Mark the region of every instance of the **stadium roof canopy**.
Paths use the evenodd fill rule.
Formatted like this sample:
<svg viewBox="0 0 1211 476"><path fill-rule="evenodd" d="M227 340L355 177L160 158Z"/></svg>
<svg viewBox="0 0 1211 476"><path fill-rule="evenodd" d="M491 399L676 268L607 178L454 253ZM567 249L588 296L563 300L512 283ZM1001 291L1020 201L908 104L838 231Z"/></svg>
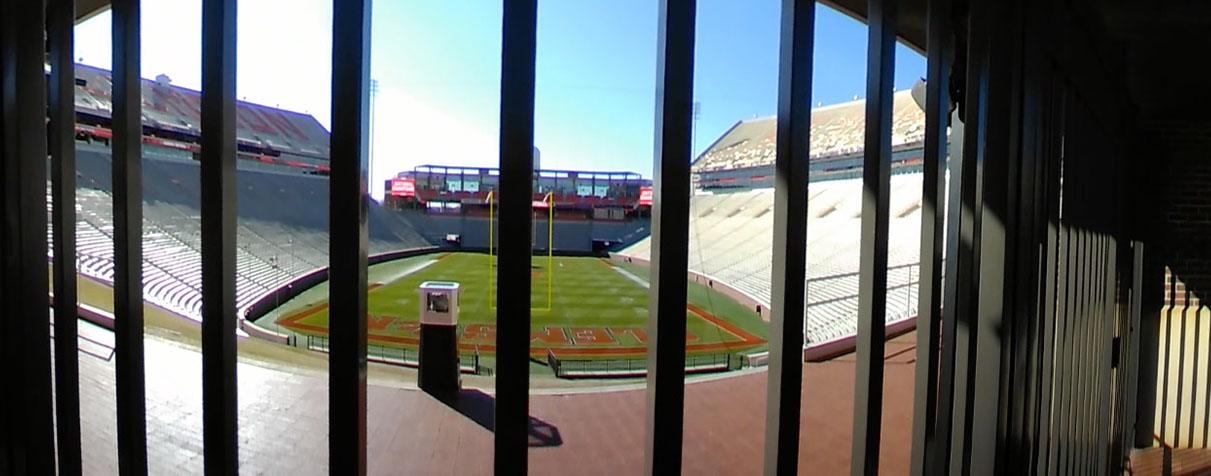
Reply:
<svg viewBox="0 0 1211 476"><path fill-rule="evenodd" d="M776 122L776 116L740 120L695 159L694 172L773 165ZM814 108L811 116L810 143L812 159L859 155L864 148L865 114L865 98L852 101ZM908 89L893 94L893 107L892 142L893 148L919 147L924 139L924 113L912 98Z"/></svg>
<svg viewBox="0 0 1211 476"><path fill-rule="evenodd" d="M111 7L109 0L76 0L76 16L77 22L83 21Z"/></svg>

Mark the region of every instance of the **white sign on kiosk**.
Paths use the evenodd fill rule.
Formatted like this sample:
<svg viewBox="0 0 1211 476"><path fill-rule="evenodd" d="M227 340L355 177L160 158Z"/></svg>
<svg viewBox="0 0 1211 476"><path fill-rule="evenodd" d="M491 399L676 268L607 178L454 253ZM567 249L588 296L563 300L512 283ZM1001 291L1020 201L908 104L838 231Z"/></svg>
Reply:
<svg viewBox="0 0 1211 476"><path fill-rule="evenodd" d="M458 323L458 301L460 293L460 286L458 282L426 281L421 283L418 289L420 296L420 324L454 326Z"/></svg>

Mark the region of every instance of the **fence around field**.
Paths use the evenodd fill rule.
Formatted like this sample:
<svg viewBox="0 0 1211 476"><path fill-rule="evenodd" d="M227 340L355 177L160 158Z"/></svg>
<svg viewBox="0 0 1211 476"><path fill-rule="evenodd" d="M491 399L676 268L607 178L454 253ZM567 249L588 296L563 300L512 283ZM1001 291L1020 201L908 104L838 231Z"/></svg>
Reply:
<svg viewBox="0 0 1211 476"><path fill-rule="evenodd" d="M647 358L597 359L578 359L558 357L554 351L547 350L547 364L558 378L620 378L645 376L647 372ZM736 353L715 353L705 354L686 355L685 373L704 373L737 370L750 365L744 355Z"/></svg>
<svg viewBox="0 0 1211 476"><path fill-rule="evenodd" d="M419 350L367 344L367 360L376 362L413 368L417 368L419 364ZM478 375L492 375L491 369L481 364L479 352L475 352L468 354L460 353L459 358L460 372ZM307 349L327 353L329 348L327 337L307 335L296 335L296 339L303 338Z"/></svg>

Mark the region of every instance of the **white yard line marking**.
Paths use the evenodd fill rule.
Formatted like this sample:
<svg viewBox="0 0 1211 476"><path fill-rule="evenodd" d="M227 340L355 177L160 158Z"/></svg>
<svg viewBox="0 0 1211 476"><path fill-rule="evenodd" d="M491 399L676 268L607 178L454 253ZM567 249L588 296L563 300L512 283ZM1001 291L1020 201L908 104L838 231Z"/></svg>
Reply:
<svg viewBox="0 0 1211 476"><path fill-rule="evenodd" d="M437 262L437 260L429 260L404 270L394 275L390 275L385 279L378 282L379 286L384 286L399 280L423 269Z"/></svg>
<svg viewBox="0 0 1211 476"><path fill-rule="evenodd" d="M612 269L613 269L628 279L634 282L642 287L646 289L650 289L650 283L642 278L622 268L617 266L613 266Z"/></svg>

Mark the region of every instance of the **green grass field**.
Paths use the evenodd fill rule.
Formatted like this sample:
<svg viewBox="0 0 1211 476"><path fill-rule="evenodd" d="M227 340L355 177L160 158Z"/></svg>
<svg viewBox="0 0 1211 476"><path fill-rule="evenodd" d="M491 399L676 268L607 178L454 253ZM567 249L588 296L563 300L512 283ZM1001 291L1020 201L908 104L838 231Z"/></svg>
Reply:
<svg viewBox="0 0 1211 476"><path fill-rule="evenodd" d="M545 355L549 348L558 355L579 358L629 358L644 355L648 314L647 270L591 257L555 257L549 264L547 257L534 257L532 271L531 354ZM371 345L411 348L418 346L419 283L428 280L453 281L461 284L459 327L462 349L490 355L494 352L496 315L489 295L493 257L477 253L452 253L421 256L375 265L367 271L371 288L368 295L368 340ZM687 352L691 354L726 353L765 349L768 325L753 311L699 284L687 283ZM327 308L327 283L306 291L260 320L264 324L275 323L278 328L303 335L326 336L330 315Z"/></svg>

